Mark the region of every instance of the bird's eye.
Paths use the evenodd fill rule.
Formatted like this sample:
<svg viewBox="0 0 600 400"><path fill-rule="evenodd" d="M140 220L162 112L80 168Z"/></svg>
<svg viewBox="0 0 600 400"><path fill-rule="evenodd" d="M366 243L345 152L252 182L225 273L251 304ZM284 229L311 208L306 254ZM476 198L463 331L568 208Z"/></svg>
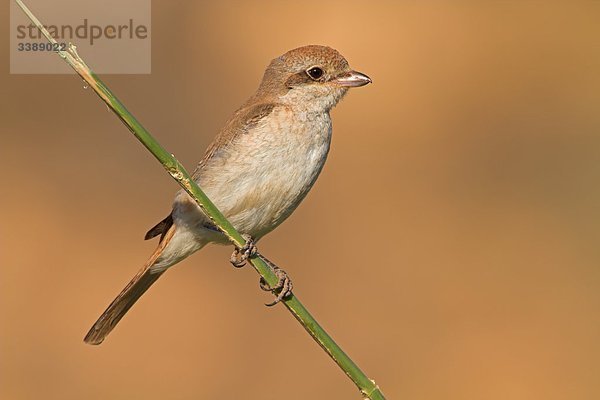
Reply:
<svg viewBox="0 0 600 400"><path fill-rule="evenodd" d="M322 77L323 73L323 71L321 68L317 67L312 67L306 71L306 72L312 80L317 80Z"/></svg>

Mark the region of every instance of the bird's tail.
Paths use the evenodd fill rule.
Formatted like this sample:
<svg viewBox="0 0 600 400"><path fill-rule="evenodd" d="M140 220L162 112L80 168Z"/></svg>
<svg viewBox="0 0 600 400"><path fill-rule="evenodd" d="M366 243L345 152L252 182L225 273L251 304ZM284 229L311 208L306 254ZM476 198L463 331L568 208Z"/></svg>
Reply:
<svg viewBox="0 0 600 400"><path fill-rule="evenodd" d="M144 266L113 301L94 324L84 338L84 343L95 345L101 344L105 338L113 329L125 314L146 291L166 270L169 266L174 264L184 257L164 257L165 250L169 245L174 236L176 226L172 225L165 233L160 242L159 246Z"/></svg>

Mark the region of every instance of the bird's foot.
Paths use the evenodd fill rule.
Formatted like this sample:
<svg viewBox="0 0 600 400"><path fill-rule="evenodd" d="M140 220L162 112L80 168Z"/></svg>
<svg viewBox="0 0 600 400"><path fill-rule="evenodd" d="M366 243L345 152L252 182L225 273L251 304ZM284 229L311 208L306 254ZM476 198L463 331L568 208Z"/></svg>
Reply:
<svg viewBox="0 0 600 400"><path fill-rule="evenodd" d="M242 236L246 241L245 245L240 248L236 248L233 252L231 256L230 261L234 267L239 268L243 267L246 263L249 258L255 256L258 252L253 238L250 235L244 234Z"/></svg>
<svg viewBox="0 0 600 400"><path fill-rule="evenodd" d="M269 291L276 295L274 302L264 304L269 307L273 306L288 297L292 294L293 286L292 282L290 278L286 272L282 269L278 267L273 263L262 256L261 257L271 268L274 273L278 279L278 282L273 286L268 284L262 276L260 279L259 284L261 289L265 291Z"/></svg>

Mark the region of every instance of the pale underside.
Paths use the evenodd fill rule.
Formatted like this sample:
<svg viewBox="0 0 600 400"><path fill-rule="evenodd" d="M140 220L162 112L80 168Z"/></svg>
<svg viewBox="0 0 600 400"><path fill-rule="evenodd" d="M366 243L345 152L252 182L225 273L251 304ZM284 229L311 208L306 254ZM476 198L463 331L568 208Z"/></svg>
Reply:
<svg viewBox="0 0 600 400"><path fill-rule="evenodd" d="M198 184L239 232L248 234L257 240L277 227L296 209L316 180L325 162L330 146L332 126L329 112L293 111L288 107L282 105L274 108L270 114L259 121L250 131L235 136L228 144L219 147L195 174ZM156 270L186 256L210 242L224 244L228 241L223 235L214 229L195 203L185 192L181 191L176 196L173 207L173 222L177 231L171 241L170 249L152 269Z"/></svg>

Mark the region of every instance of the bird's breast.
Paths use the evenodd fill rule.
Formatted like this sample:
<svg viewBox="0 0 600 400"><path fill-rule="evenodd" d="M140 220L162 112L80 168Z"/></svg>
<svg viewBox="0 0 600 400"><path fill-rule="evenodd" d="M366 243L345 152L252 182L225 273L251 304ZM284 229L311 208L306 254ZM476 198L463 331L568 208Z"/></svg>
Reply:
<svg viewBox="0 0 600 400"><path fill-rule="evenodd" d="M249 234L258 239L276 227L292 213L306 195L316 180L325 162L329 149L331 137L331 120L328 113L295 112L282 106L274 111L245 133L240 134L225 148L221 149L218 153L204 168L200 176L200 184L209 197L240 232Z"/></svg>

